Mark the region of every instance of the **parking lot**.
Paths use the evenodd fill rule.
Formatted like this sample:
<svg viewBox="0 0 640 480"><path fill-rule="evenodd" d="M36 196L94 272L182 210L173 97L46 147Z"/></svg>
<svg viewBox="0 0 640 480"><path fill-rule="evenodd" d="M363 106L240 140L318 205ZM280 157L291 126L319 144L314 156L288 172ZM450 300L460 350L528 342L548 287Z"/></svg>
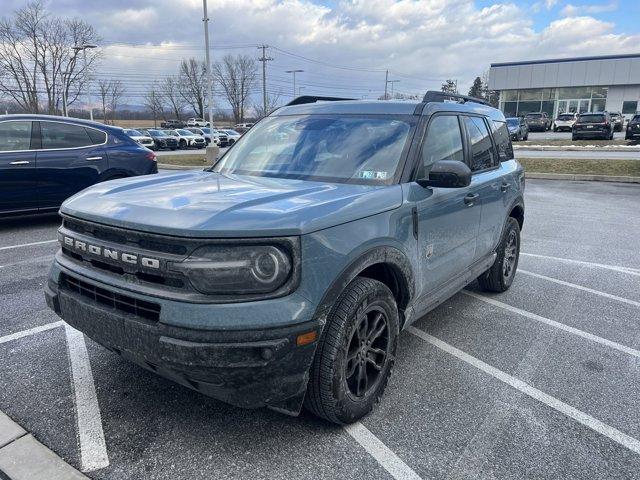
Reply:
<svg viewBox="0 0 640 480"><path fill-rule="evenodd" d="M396 365L384 398L374 412L357 425L345 429L321 422L307 414L294 419L269 410L248 411L234 408L172 383L135 366L87 339L65 327L45 305L43 287L55 249L56 216L7 220L0 223L0 408L73 466L95 479L296 478L613 478L640 478L640 193L638 185L528 180L520 270L510 291L499 295L486 295L472 285L423 318L402 334Z"/></svg>

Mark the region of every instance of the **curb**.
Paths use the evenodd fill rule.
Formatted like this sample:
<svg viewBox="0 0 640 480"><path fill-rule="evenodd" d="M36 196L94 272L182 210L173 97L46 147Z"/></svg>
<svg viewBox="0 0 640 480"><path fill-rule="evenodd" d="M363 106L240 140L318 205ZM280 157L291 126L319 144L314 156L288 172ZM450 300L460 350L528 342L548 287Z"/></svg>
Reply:
<svg viewBox="0 0 640 480"><path fill-rule="evenodd" d="M530 179L570 180L571 181L591 181L612 182L625 183L640 184L640 177L634 176L619 176L599 175L577 174L540 173L534 172L525 172L525 178Z"/></svg>
<svg viewBox="0 0 640 480"><path fill-rule="evenodd" d="M38 441L30 434L0 410L0 478L6 477L12 480L89 480L87 477L68 464L52 451Z"/></svg>

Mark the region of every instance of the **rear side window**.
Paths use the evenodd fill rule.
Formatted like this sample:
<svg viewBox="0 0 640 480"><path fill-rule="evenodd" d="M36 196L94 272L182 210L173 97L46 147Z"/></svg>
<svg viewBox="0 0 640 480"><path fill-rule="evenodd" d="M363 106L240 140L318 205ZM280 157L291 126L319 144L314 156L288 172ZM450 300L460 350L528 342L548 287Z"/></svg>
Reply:
<svg viewBox="0 0 640 480"><path fill-rule="evenodd" d="M425 178L432 165L436 162L442 160L455 160L464 162L463 143L459 124L458 117L454 115L440 115L433 118L429 125L421 155L422 160L421 169L419 173L419 178Z"/></svg>
<svg viewBox="0 0 640 480"><path fill-rule="evenodd" d="M494 140L497 147L499 160L500 162L513 159L513 149L506 122L494 121L493 124L493 128Z"/></svg>
<svg viewBox="0 0 640 480"><path fill-rule="evenodd" d="M76 125L54 122L41 122L42 149L74 148L88 146L94 144L89 136L85 128Z"/></svg>
<svg viewBox="0 0 640 480"><path fill-rule="evenodd" d="M93 144L96 145L102 144L106 142L107 138L107 136L105 132L91 128L85 128L85 129Z"/></svg>
<svg viewBox="0 0 640 480"><path fill-rule="evenodd" d="M0 123L0 151L9 151L30 150L32 123L32 121L9 121Z"/></svg>
<svg viewBox="0 0 640 480"><path fill-rule="evenodd" d="M469 135L472 151L471 170L475 172L491 168L497 164L495 153L489 132L483 119L479 117L473 117L463 116L464 122Z"/></svg>

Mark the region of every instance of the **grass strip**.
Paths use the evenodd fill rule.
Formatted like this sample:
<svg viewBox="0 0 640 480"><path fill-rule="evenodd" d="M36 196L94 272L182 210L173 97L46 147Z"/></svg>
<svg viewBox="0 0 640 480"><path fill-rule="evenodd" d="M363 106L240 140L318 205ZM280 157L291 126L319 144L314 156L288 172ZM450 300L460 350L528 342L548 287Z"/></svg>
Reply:
<svg viewBox="0 0 640 480"><path fill-rule="evenodd" d="M553 173L574 174L597 175L622 176L640 176L640 160L610 159L571 159L559 158L555 159L551 158L518 158L518 160L524 167L526 171L534 173Z"/></svg>

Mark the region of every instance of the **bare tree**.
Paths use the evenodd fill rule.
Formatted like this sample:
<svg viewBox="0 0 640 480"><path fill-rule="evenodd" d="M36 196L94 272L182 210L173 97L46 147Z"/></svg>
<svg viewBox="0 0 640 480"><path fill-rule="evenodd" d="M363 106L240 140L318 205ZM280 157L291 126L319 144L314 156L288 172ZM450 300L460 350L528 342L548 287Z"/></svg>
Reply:
<svg viewBox="0 0 640 480"><path fill-rule="evenodd" d="M213 74L218 83L222 86L226 98L233 110L234 118L236 123L242 123L244 119L245 109L250 91L255 84L257 72L256 61L251 57L247 55L241 55L233 56L229 54L223 57L222 62L216 63L213 68Z"/></svg>
<svg viewBox="0 0 640 480"><path fill-rule="evenodd" d="M40 0L36 0L27 4L15 12L13 17L0 20L0 90L13 99L22 110L29 112L39 112L43 110L49 113L56 113L60 108L63 90L67 93L69 105L74 102L84 87L85 75L85 64L74 55L73 46L98 42L99 39L93 27L80 20L74 19L67 20L50 16ZM86 72L88 77L99 62L100 53L94 50L86 52Z"/></svg>
<svg viewBox="0 0 640 480"><path fill-rule="evenodd" d="M149 89L146 93L143 100L145 106L152 115L154 122L154 127L157 126L157 122L158 116L166 120L165 115L165 108L162 94L157 84L155 82Z"/></svg>
<svg viewBox="0 0 640 480"><path fill-rule="evenodd" d="M109 101L109 106L111 114L111 123L114 124L115 119L117 110L121 100L125 93L125 89L121 80L113 80L111 84L110 96Z"/></svg>
<svg viewBox="0 0 640 480"><path fill-rule="evenodd" d="M121 80L98 80L98 90L101 103L102 113L102 117L105 124L114 123L115 117L119 103L125 93L125 89Z"/></svg>
<svg viewBox="0 0 640 480"><path fill-rule="evenodd" d="M98 80L98 90L101 103L102 113L102 118L104 123L106 124L108 123L107 110L109 105L109 101L111 85L111 80Z"/></svg>
<svg viewBox="0 0 640 480"><path fill-rule="evenodd" d="M267 95L266 100L266 106L267 108L265 112L264 106L262 101L254 104L253 109L254 109L254 113L257 118L262 118L268 115L279 106L280 100L280 91L276 94L272 95Z"/></svg>
<svg viewBox="0 0 640 480"><path fill-rule="evenodd" d="M175 116L176 119L180 120L184 109L184 100L180 92L179 80L173 77L166 77L162 85L162 95L168 107Z"/></svg>
<svg viewBox="0 0 640 480"><path fill-rule="evenodd" d="M196 60L195 57L187 60L182 60L179 71L179 92L183 99L193 110L195 115L200 118L204 118L205 102L206 68L205 64Z"/></svg>

